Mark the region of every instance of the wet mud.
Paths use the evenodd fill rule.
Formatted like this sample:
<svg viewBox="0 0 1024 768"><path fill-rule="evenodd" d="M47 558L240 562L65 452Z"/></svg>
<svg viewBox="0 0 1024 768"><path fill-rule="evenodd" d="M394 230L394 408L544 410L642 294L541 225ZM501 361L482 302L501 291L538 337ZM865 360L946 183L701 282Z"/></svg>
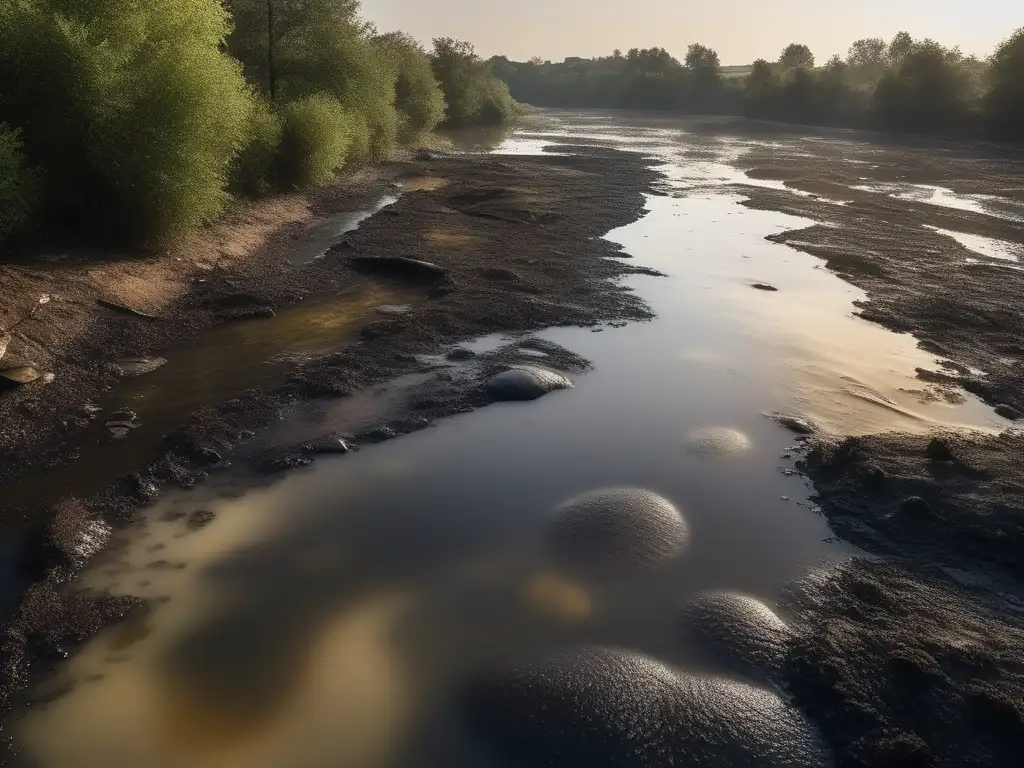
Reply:
<svg viewBox="0 0 1024 768"><path fill-rule="evenodd" d="M297 266L285 256L303 243L303 226L287 227L253 256L194 277L184 294L151 312L105 316L74 276L89 271L91 255L72 254L57 267L27 263L2 267L22 280L5 286L15 292L33 284L65 286L46 306L45 323L34 332L32 321L16 327L4 362L32 355L60 374L52 385L31 384L0 395L4 428L0 442L0 491L5 495L3 527L11 554L4 578L6 627L4 658L3 703L6 711L32 677L32 669L51 667L53 655L38 651L36 637L48 638L44 644L68 650L127 607L96 596L70 596L64 591L85 559L72 555L100 532L121 526L168 487L187 487L237 461L271 473L308 464L318 452L308 446L326 434L286 435L257 449L256 433L299 405L335 402L397 377L425 372L425 380L378 410L350 419L359 429L338 428L356 448L429 426L435 419L494 402L482 385L487 379L530 359L510 350L472 360L469 375L453 376L437 363L459 342L491 333L651 318L645 303L613 279L636 271L601 234L641 216L645 193L655 176L636 155L603 152L599 155L505 158L440 156L390 167L377 188L399 178L411 187L402 197L336 240L321 256ZM376 287L414 298L406 312L381 311L337 351L303 356L278 385L250 387L227 400L180 411L161 439L110 476L88 472L76 479L74 461L82 454L104 455L107 439L74 441L93 426L99 407L116 401L122 378L112 361L164 354L215 325L271 315L304 301ZM587 365L573 354L545 348L545 365L569 375ZM331 216L352 197L337 192L311 204L315 215ZM43 477L64 467L66 482L26 487L26 479ZM174 376L171 366L139 376ZM366 185L362 199L374 197L374 185ZM78 512L72 516L61 511L69 502ZM445 183L415 184L420 177ZM131 273L128 259L116 268Z"/></svg>

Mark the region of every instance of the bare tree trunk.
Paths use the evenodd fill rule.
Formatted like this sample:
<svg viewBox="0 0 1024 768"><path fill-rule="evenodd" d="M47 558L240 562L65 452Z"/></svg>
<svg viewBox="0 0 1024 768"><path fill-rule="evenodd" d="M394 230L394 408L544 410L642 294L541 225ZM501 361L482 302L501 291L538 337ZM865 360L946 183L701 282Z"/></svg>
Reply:
<svg viewBox="0 0 1024 768"><path fill-rule="evenodd" d="M272 103L276 103L277 91L277 83L275 57L275 45L274 24L275 20L274 11L274 0L267 0L268 49L267 47L268 73L268 86L270 98Z"/></svg>

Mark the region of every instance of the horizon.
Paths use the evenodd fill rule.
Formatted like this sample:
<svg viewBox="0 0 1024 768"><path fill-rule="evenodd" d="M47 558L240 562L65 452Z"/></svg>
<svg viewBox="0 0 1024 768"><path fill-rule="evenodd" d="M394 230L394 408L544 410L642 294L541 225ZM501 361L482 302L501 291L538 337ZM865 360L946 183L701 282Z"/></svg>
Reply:
<svg viewBox="0 0 1024 768"><path fill-rule="evenodd" d="M662 47L680 60L694 41L709 46L719 52L724 66L742 66L761 58L774 61L787 43L807 43L821 64L836 53L844 58L851 42L868 37L892 38L898 31L907 31L916 39L932 38L949 47L959 46L965 56L987 57L1024 22L1009 3L1002 0L976 0L969 14L963 14L963 2L910 0L900 2L839 0L826 7L813 0L782 0L769 7L752 0L722 0L712 8L692 0L647 0L641 3L596 5L585 0L520 0L514 9L501 7L481 13L480 3L467 0L441 0L413 5L407 0L363 0L363 15L383 32L401 29L428 46L434 37L453 37L471 42L484 59L499 54L520 62L535 57L556 62L572 57L591 58L607 55L618 49ZM625 15L623 8L633 11L642 6L645 13Z"/></svg>

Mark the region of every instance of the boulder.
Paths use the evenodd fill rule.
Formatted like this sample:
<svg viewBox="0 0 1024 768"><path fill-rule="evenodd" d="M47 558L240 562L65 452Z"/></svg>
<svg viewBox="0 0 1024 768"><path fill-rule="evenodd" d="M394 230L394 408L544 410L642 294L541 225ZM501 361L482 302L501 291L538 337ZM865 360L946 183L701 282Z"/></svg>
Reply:
<svg viewBox="0 0 1024 768"><path fill-rule="evenodd" d="M573 388L572 380L561 374L538 366L520 366L503 372L490 379L485 385L485 391L495 399L501 401L525 401L534 400L556 390Z"/></svg>
<svg viewBox="0 0 1024 768"><path fill-rule="evenodd" d="M615 568L647 566L675 558L689 543L689 529L679 510L667 500L653 492L636 488L609 488L593 491L573 498L557 508L550 524L551 539L557 553L568 560L584 565Z"/></svg>

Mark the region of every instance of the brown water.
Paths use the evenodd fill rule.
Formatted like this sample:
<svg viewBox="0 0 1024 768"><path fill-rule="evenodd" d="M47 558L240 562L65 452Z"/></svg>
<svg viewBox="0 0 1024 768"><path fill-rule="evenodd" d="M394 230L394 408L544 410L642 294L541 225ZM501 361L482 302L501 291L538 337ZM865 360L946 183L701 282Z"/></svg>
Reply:
<svg viewBox="0 0 1024 768"><path fill-rule="evenodd" d="M20 484L4 499L8 508L38 509L72 488L75 495L89 496L140 466L140 460L155 459L165 451L163 437L199 408L224 402L255 388L273 388L281 384L305 362L352 342L366 325L379 318L377 307L406 303L412 295L381 286L343 292L282 310L274 316L229 323L207 332L196 341L165 353L167 364L138 377L126 377L102 400L93 405L94 423L75 441L73 461ZM105 424L123 410L134 413L133 427L124 438L115 437Z"/></svg>
<svg viewBox="0 0 1024 768"><path fill-rule="evenodd" d="M291 474L273 487L244 491L244 479L230 477L161 499L112 556L84 577L85 587L164 599L145 625L107 630L61 671L72 692L38 708L18 726L18 740L42 768L205 768L499 766L505 761L479 744L460 718L459 693L469 674L497 660L571 641L634 648L683 668L710 669L678 632L679 609L689 596L710 588L739 590L772 603L784 586L814 565L848 556L810 506L805 482L791 473L792 436L763 414L776 411L799 414L840 435L951 424L995 430L1005 423L972 397L956 405L925 396L913 370L936 365L913 341L854 317L852 302L862 294L822 268L819 260L763 238L809 222L741 207L735 183L747 180L728 163L745 152L744 140L723 140L718 157L695 159L682 124L660 119L561 114L552 116L540 132L513 138L503 149L528 152L552 143L588 141L644 151L664 172L664 197L651 197L645 219L608 235L641 263L667 272L669 278L635 277L628 281L659 313L656 321L619 328L550 330L541 335L593 360L595 371L579 377L574 388L529 404L503 404L447 420L434 428ZM641 486L663 495L683 510L693 539L686 553L660 568L616 578L576 574L552 557L545 541L554 508L573 495L608 486ZM690 451L691 437L709 429L734 430L733 452ZM198 532L188 529L188 514L215 510L217 519ZM480 350L508 342L500 336L477 340ZM757 280L778 286L777 294L754 291Z"/></svg>

